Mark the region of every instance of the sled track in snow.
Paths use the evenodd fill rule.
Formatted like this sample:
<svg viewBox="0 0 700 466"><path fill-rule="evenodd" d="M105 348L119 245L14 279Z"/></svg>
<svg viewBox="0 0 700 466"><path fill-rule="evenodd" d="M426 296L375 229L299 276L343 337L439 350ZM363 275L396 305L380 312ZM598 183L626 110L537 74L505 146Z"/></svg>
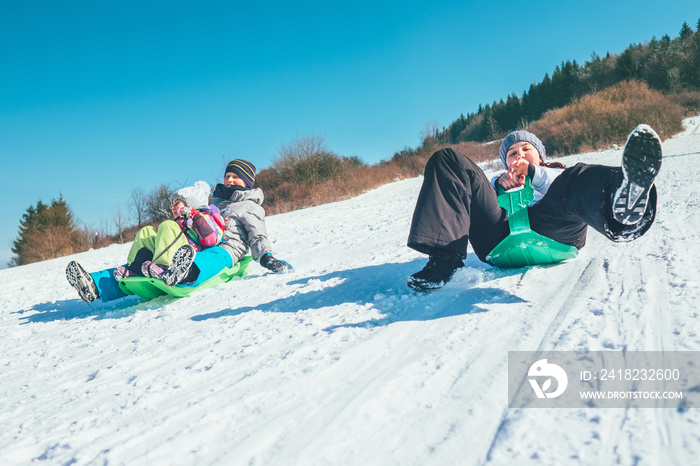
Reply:
<svg viewBox="0 0 700 466"><path fill-rule="evenodd" d="M557 349L549 346L557 346L551 344L557 331L573 308L567 304L585 293L588 287L580 286L591 282L602 262L600 258L594 257L584 262L579 260L578 266L575 272L563 278L558 285L567 287L562 291L553 286L557 291L549 293L539 303L551 303L548 307L549 315L553 314L546 329L539 340L536 351L547 351ZM484 464L490 463L493 459L493 453L499 443L507 433L506 427L518 418L520 410L516 411L514 416L509 415L509 408L506 406L501 413L500 420L485 456ZM517 390L527 389L524 378Z"/></svg>

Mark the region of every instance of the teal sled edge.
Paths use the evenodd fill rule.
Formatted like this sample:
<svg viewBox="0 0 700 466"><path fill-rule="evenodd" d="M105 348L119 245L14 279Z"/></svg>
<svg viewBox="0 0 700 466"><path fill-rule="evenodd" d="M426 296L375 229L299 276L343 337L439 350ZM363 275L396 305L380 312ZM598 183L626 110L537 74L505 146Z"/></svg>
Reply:
<svg viewBox="0 0 700 466"><path fill-rule="evenodd" d="M576 258L579 252L575 247L562 244L534 232L530 231L509 235L490 252L486 260L495 266L503 268L515 268L528 266L552 264Z"/></svg>
<svg viewBox="0 0 700 466"><path fill-rule="evenodd" d="M563 244L533 231L530 226L527 206L535 199L534 190L528 177L523 187L505 191L499 186L498 204L507 211L510 234L504 239L487 255L486 260L493 265L502 268L516 268L528 266L552 264L576 258L579 252L576 247Z"/></svg>
<svg viewBox="0 0 700 466"><path fill-rule="evenodd" d="M128 295L135 295L148 300L167 294L179 298L188 296L193 293L202 289L214 288L235 278L244 275L250 262L252 261L252 257L246 256L231 267L225 268L218 274L195 287L184 285L179 285L171 287L167 286L162 280L145 277L127 277L118 282L122 291Z"/></svg>

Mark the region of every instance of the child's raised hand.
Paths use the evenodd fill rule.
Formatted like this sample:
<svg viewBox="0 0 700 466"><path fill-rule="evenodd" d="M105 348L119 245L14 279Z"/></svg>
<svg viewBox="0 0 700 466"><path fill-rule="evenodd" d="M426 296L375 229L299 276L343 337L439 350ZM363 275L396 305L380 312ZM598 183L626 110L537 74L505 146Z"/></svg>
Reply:
<svg viewBox="0 0 700 466"><path fill-rule="evenodd" d="M183 215L188 218L192 219L201 213L197 210L193 208L187 207L183 208L185 209Z"/></svg>
<svg viewBox="0 0 700 466"><path fill-rule="evenodd" d="M506 190L518 187L524 185L528 171L529 163L523 159L518 159L510 165L509 169L499 177L499 184Z"/></svg>
<svg viewBox="0 0 700 466"><path fill-rule="evenodd" d="M530 165L528 161L524 159L520 159L510 165L509 172L513 173L513 177L518 181L519 185L524 185L525 181L528 171Z"/></svg>
<svg viewBox="0 0 700 466"><path fill-rule="evenodd" d="M176 217L180 217L181 216L187 218L192 218L199 213L197 210L188 206L181 206L176 209L174 209L174 213Z"/></svg>

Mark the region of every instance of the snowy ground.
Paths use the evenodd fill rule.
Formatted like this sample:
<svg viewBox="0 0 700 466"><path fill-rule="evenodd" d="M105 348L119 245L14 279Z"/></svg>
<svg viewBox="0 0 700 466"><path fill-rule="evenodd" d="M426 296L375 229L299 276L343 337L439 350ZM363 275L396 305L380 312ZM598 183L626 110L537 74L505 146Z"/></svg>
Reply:
<svg viewBox="0 0 700 466"><path fill-rule="evenodd" d="M276 254L296 266L292 275L270 275L254 263L245 278L183 299L159 298L148 302L132 297L118 302L87 306L64 279L65 264L73 258L92 271L116 265L126 258L128 243L0 272L0 464L61 464L443 465L450 464L695 464L700 454L700 412L696 409L508 409L507 404L507 352L539 350L700 350L700 263L695 252L700 241L700 116L688 121L686 132L664 142L664 163L658 180L659 210L656 224L645 237L631 244L614 244L593 232L577 260L556 266L501 271L482 264L472 255L451 284L429 295L416 295L405 286L406 277L424 266L425 258L404 246L421 179L403 180L346 201L268 218L268 227ZM564 160L619 165L620 149L568 157Z"/></svg>

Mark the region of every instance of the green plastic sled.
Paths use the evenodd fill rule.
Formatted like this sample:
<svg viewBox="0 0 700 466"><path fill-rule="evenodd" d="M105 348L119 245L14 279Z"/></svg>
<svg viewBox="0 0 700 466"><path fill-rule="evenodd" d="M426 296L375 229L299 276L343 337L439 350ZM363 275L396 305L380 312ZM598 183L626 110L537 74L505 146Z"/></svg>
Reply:
<svg viewBox="0 0 700 466"><path fill-rule="evenodd" d="M488 262L496 266L506 268L551 264L577 257L578 251L575 247L562 244L535 232L531 230L529 220L527 207L534 199L534 190L528 176L524 187L505 192L502 187L499 187L498 204L508 212L509 220L510 234L495 247L486 258Z"/></svg>
<svg viewBox="0 0 700 466"><path fill-rule="evenodd" d="M120 288L128 295L135 295L148 300L167 294L177 297L185 297L196 291L208 288L212 288L229 281L238 276L242 276L245 272L249 264L252 260L252 257L246 256L231 267L223 269L219 274L195 287L184 285L179 285L171 287L167 286L162 280L145 277L131 277L123 278L119 283Z"/></svg>

